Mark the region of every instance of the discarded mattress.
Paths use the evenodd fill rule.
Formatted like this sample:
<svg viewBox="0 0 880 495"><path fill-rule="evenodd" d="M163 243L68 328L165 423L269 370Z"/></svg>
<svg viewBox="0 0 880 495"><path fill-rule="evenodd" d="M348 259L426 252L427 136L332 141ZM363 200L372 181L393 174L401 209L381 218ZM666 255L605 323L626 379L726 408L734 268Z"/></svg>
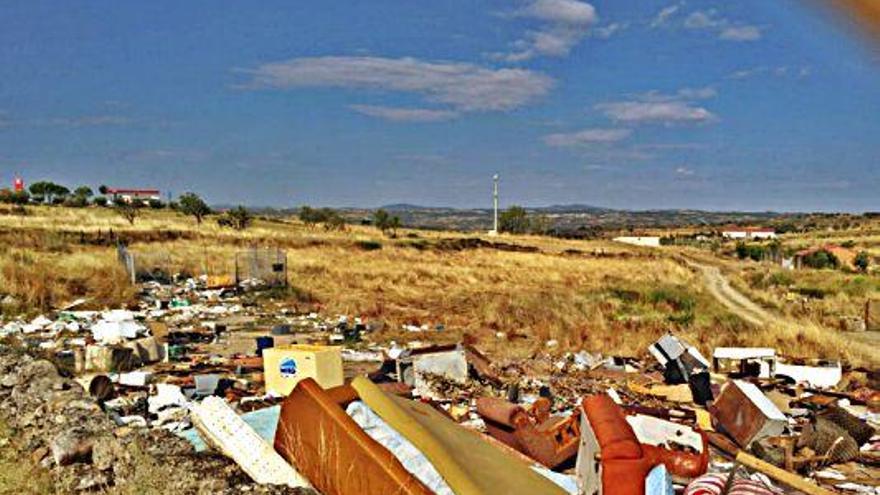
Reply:
<svg viewBox="0 0 880 495"><path fill-rule="evenodd" d="M274 443L275 450L309 480L322 495L344 495L352 493L410 495L428 495L432 492L405 468L392 453L367 434L341 407L357 399L357 393L349 387L343 386L325 391L312 378L306 378L298 383L290 394L283 401Z"/></svg>
<svg viewBox="0 0 880 495"><path fill-rule="evenodd" d="M367 405L360 401L355 401L348 405L346 412L368 435L393 453L408 471L414 475L434 492L438 495L455 495L442 477L422 453L405 438L392 428L374 413Z"/></svg>
<svg viewBox="0 0 880 495"><path fill-rule="evenodd" d="M426 456L457 495L476 495L504 493L527 493L532 495L555 494L565 494L562 489L530 468L528 464L488 443L478 434L463 428L426 404L388 395L367 379L360 377L353 379L352 385L362 400L390 426L402 435Z"/></svg>
<svg viewBox="0 0 880 495"><path fill-rule="evenodd" d="M260 484L272 484L311 488L310 483L290 465L229 407L225 400L218 397L208 397L200 403L192 405L191 409L193 422L203 438L233 460L255 481Z"/></svg>

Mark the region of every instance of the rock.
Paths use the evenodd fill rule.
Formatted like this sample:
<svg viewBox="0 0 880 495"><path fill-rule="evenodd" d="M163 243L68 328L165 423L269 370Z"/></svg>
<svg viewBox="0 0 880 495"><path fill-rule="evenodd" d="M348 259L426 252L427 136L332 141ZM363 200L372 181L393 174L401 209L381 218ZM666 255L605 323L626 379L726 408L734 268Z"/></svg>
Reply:
<svg viewBox="0 0 880 495"><path fill-rule="evenodd" d="M92 454L92 443L90 439L81 432L71 429L60 434L55 437L50 444L51 453L56 465L63 466L80 462L90 462Z"/></svg>
<svg viewBox="0 0 880 495"><path fill-rule="evenodd" d="M130 427L126 426L122 426L114 429L113 434L118 438L123 438L127 437L133 433L134 429Z"/></svg>
<svg viewBox="0 0 880 495"><path fill-rule="evenodd" d="M31 458L34 463L39 464L50 452L49 448L44 446L37 449L32 453Z"/></svg>
<svg viewBox="0 0 880 495"><path fill-rule="evenodd" d="M124 447L115 437L109 436L103 436L94 440L92 450L92 462L96 469L102 471L110 469L126 455Z"/></svg>
<svg viewBox="0 0 880 495"><path fill-rule="evenodd" d="M75 489L77 491L91 491L108 487L111 483L110 477L106 473L99 472L95 473L91 473L81 477Z"/></svg>
<svg viewBox="0 0 880 495"><path fill-rule="evenodd" d="M19 374L11 373L3 376L0 380L0 386L4 387L9 388L19 385L21 383L21 379Z"/></svg>
<svg viewBox="0 0 880 495"><path fill-rule="evenodd" d="M223 492L228 489L228 485L225 480L221 479L212 479L210 480L206 480L200 483L198 493L206 495L219 493Z"/></svg>

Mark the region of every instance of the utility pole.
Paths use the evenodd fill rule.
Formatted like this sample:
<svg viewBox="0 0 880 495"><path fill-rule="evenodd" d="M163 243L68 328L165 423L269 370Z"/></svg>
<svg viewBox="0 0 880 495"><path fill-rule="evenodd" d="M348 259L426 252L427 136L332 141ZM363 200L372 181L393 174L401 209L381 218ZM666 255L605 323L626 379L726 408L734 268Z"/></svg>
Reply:
<svg viewBox="0 0 880 495"><path fill-rule="evenodd" d="M493 229L490 233L490 235L497 235L499 231L498 219L499 219L498 215L499 197L498 190L499 174L495 173L493 177L493 202L494 216Z"/></svg>

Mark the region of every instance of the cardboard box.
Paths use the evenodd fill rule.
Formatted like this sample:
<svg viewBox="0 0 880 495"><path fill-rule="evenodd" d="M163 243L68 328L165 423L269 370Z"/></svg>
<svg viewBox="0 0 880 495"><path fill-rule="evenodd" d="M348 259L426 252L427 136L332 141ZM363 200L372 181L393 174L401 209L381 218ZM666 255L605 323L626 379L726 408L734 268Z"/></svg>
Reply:
<svg viewBox="0 0 880 495"><path fill-rule="evenodd" d="M342 363L341 351L340 347L313 345L290 345L263 350L264 373L267 392L282 396L286 396L291 392L298 382L306 378L312 378L324 389L343 385L344 381Z"/></svg>

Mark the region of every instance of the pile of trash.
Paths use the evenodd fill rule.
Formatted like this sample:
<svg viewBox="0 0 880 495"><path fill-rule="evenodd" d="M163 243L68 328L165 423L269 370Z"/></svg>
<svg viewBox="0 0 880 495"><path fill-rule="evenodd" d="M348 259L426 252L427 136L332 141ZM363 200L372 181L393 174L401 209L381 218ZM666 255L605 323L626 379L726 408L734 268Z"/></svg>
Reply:
<svg viewBox="0 0 880 495"><path fill-rule="evenodd" d="M8 342L0 349L0 415L15 432L19 446L57 479L58 492L89 491L133 482L140 457L133 451L146 452L165 470L186 470L187 476L168 475L186 493L212 482L209 491L284 493L595 494L847 493L880 495L880 374L875 370L849 368L838 362L795 361L766 348L715 348L709 361L698 349L670 333L649 347L642 358L610 356L585 351L563 354L543 352L525 359L492 360L468 340L455 344L379 342L375 334L382 324L342 315L330 318L269 302L256 303L238 291L190 280L178 284L145 284L139 307L98 312L77 310L76 305L27 321L9 321L0 326ZM441 326L407 325L406 332L443 331Z"/></svg>

